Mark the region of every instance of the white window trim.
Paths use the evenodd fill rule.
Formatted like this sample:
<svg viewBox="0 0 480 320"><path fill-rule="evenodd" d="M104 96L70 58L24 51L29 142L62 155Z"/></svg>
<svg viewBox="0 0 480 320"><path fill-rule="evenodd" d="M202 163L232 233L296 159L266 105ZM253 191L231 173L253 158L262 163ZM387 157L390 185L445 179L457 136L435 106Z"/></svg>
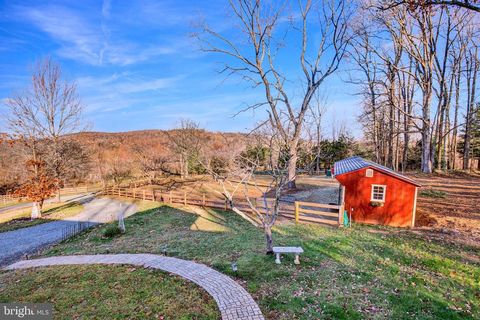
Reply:
<svg viewBox="0 0 480 320"><path fill-rule="evenodd" d="M381 202L383 203L385 202L386 194L386 190L387 186L385 185L372 184L371 187L371 201L377 202ZM382 200L374 199L374 187L382 187L384 191L383 194L383 198Z"/></svg>

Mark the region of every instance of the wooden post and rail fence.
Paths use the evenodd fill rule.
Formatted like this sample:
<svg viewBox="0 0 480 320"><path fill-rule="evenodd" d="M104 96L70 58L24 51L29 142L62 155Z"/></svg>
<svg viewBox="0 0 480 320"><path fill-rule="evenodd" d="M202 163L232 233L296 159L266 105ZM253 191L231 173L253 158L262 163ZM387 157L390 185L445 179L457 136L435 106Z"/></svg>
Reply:
<svg viewBox="0 0 480 320"><path fill-rule="evenodd" d="M146 201L156 201L170 204L193 205L226 210L230 209L229 204L227 199L215 198L207 197L205 193L183 192L162 192L155 190L148 190L114 187L105 188L102 194L130 198ZM296 224L301 222L325 224L335 226L343 226L343 215L344 207L343 203L344 197L344 191L342 188L340 196L341 205L327 204L309 202L297 201L293 203L281 203L279 211L279 215L285 218L295 220ZM263 204L264 199L251 199L260 213L265 213L273 202L273 199L267 199L267 206ZM248 213L253 213L246 199L235 199L235 206L239 209Z"/></svg>
<svg viewBox="0 0 480 320"><path fill-rule="evenodd" d="M60 194L61 196L70 195L80 194L84 193L95 192L102 190L102 188L98 185L84 185L82 186L76 186L61 188L60 190ZM28 199L16 196L12 194L7 194L5 195L0 195L0 204L4 204L4 205L11 202L17 202L28 201Z"/></svg>
<svg viewBox="0 0 480 320"><path fill-rule="evenodd" d="M19 201L19 199L11 195L0 195L0 204L5 204L7 203Z"/></svg>

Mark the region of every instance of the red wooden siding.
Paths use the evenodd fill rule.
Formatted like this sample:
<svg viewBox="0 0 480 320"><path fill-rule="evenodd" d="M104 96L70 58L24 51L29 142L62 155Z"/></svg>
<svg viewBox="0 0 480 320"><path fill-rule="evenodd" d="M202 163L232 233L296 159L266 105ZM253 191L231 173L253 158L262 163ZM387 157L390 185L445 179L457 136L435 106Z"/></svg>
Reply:
<svg viewBox="0 0 480 320"><path fill-rule="evenodd" d="M334 177L345 187L345 210L351 211L353 221L362 223L387 225L399 227L405 227L412 226L413 213L416 199L416 186L392 176L379 171L374 168L363 168L358 170L342 174ZM370 205L371 199L371 189L373 184L382 185L386 185L385 205L381 207L374 207ZM366 169L372 169L374 173L372 178L366 177Z"/></svg>

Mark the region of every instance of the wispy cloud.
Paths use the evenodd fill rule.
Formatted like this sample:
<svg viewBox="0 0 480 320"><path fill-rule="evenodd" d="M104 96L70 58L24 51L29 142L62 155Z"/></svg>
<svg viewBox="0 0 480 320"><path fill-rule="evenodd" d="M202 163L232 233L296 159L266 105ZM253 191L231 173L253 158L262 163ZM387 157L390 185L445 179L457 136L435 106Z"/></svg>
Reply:
<svg viewBox="0 0 480 320"><path fill-rule="evenodd" d="M113 38L108 24L112 8L110 0L104 0L100 15L89 15L88 18L80 12L61 6L25 7L16 7L16 13L19 18L32 24L55 40L60 46L57 52L59 56L93 65L109 64L123 66L143 62L156 57L175 53L186 44L181 41L175 41L169 45L158 43L153 43L149 45L142 44L119 36Z"/></svg>
<svg viewBox="0 0 480 320"><path fill-rule="evenodd" d="M143 79L133 76L128 73L120 73L105 77L84 77L77 79L77 83L80 89L85 89L89 91L94 90L98 92L117 92L125 94L152 91L173 87L183 76L149 79Z"/></svg>
<svg viewBox="0 0 480 320"><path fill-rule="evenodd" d="M92 76L78 78L76 81L80 95L84 98L84 102L87 106L87 112L92 115L101 112L123 111L138 106L146 107L151 104L155 97L160 97L168 94L163 91L174 92L176 84L182 79L182 76L159 78L152 78L146 79L134 74L127 72L123 72L101 77L90 77Z"/></svg>
<svg viewBox="0 0 480 320"><path fill-rule="evenodd" d="M111 0L105 0L103 1L102 10L102 15L107 18L110 16L111 4Z"/></svg>
<svg viewBox="0 0 480 320"><path fill-rule="evenodd" d="M62 44L59 53L62 56L85 62L91 64L98 64L100 61L99 53L101 49L101 38L99 33L86 21L72 11L62 7L56 6L48 6L40 8L26 7L17 8L17 14L43 31Z"/></svg>

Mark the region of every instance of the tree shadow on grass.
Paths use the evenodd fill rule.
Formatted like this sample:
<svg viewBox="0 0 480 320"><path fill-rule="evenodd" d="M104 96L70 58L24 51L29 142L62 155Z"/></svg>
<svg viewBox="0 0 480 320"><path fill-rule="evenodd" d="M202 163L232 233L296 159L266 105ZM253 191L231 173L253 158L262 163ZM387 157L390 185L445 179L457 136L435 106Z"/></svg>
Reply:
<svg viewBox="0 0 480 320"><path fill-rule="evenodd" d="M72 202L68 202L61 206L56 207L46 210L42 212L42 218L44 218L53 215L53 214L61 212L65 210L73 207L78 206L79 203L78 202L70 201Z"/></svg>
<svg viewBox="0 0 480 320"><path fill-rule="evenodd" d="M429 250L429 246L416 246L416 241L411 242L399 236L383 237L379 235L366 235L350 234L349 238L341 237L339 232L339 236L332 236L317 240L312 240L304 244L306 255L312 260L324 259L333 260L336 265L336 274L345 286L353 285L359 287L366 286L365 291L375 293L368 296L373 305L383 305L387 302L390 317L396 319L418 318L427 319L469 319L479 312L479 305L471 302L477 301L478 287L471 281L465 281L465 278L476 279L479 273L478 265L472 268L462 265L461 261L440 257L438 251L432 254ZM455 269L459 276L450 274Z"/></svg>

